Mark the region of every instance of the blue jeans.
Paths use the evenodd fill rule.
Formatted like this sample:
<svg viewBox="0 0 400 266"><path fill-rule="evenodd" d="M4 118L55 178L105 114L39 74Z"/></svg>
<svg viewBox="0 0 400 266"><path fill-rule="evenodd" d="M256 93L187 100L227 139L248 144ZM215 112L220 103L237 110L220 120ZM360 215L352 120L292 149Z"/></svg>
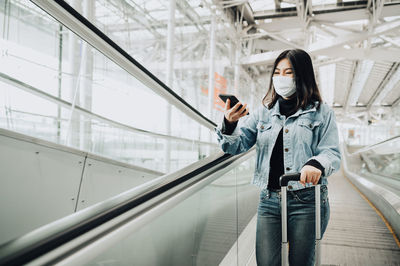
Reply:
<svg viewBox="0 0 400 266"><path fill-rule="evenodd" d="M310 265L314 265L315 239L315 187L292 191L287 191L287 198L288 236L289 248L289 264L295 266ZM260 194L260 200L258 210L256 240L256 258L258 266L281 266L281 194L267 190L262 190ZM327 186L321 184L321 236L325 232L329 219L330 211Z"/></svg>

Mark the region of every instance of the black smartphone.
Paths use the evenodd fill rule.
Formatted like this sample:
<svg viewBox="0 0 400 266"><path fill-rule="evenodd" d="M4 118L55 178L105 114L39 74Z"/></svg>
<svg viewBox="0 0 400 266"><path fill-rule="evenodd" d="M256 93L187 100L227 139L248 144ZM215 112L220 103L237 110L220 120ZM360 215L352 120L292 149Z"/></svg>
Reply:
<svg viewBox="0 0 400 266"><path fill-rule="evenodd" d="M230 106L231 108L236 105L239 101L236 97L235 95L229 94L220 94L218 95L221 100L226 103L227 99L230 99ZM239 109L243 106L242 105L241 103L238 109ZM250 113L246 114L249 115L249 114Z"/></svg>

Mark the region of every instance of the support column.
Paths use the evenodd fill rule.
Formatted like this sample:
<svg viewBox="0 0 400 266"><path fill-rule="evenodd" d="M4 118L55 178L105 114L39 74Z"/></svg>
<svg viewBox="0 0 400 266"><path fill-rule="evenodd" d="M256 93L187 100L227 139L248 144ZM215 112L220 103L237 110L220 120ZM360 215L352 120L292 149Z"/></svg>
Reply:
<svg viewBox="0 0 400 266"><path fill-rule="evenodd" d="M90 111L92 110L92 96L93 92L92 88L93 84L93 58L92 47L88 45L84 46L85 51L82 53L86 56L82 60L83 73L83 77L80 78L80 83L79 98L80 106ZM80 138L81 142L80 145L82 149L90 151L92 148L91 119L87 117L84 119L80 119ZM85 0L84 5L84 16L90 21L94 21L95 17L95 1L89 0Z"/></svg>
<svg viewBox="0 0 400 266"><path fill-rule="evenodd" d="M239 88L240 84L240 63L241 49L240 40L237 41L240 42L236 44L235 55L235 59L234 78L234 93L232 93L238 97Z"/></svg>
<svg viewBox="0 0 400 266"><path fill-rule="evenodd" d="M254 110L256 109L255 102L255 100L256 96L255 98L256 90L256 84L254 80L251 80L251 88L250 101L251 105Z"/></svg>
<svg viewBox="0 0 400 266"><path fill-rule="evenodd" d="M208 93L208 99L209 103L208 110L208 118L212 120L213 118L214 93L215 81L215 58L216 42L215 38L216 26L216 20L215 15L213 10L211 10L211 18L210 39L210 44L209 65L209 72ZM212 142L212 139L214 136L213 132L210 130L209 138L209 142ZM208 150L208 154L210 154L210 150ZM207 148L210 149L210 147Z"/></svg>
<svg viewBox="0 0 400 266"><path fill-rule="evenodd" d="M214 100L215 75L215 52L216 48L215 31L216 25L215 16L212 12L211 17L210 39L210 44L209 65L209 72L208 93L209 102L208 111L208 115L209 119L212 119Z"/></svg>
<svg viewBox="0 0 400 266"><path fill-rule="evenodd" d="M167 47L166 66L167 64L166 75L166 83L168 87L172 89L173 85L173 76L174 72L173 68L174 60L174 38L175 20L175 16L176 0L169 0L169 11L168 26ZM165 151L165 171L166 173L170 172L171 166L171 140L166 140ZM172 107L170 103L167 103L166 118L166 134L171 136L171 109Z"/></svg>
<svg viewBox="0 0 400 266"><path fill-rule="evenodd" d="M62 99L62 70L63 72L62 66L62 62L63 42L63 26L61 23L59 26L58 37L59 35L58 64L58 98ZM56 121L57 127L57 143L61 144L61 107L59 104L57 107L57 123Z"/></svg>
<svg viewBox="0 0 400 266"><path fill-rule="evenodd" d="M82 44L77 36L71 31L69 31L68 42L68 68L69 80L70 100L73 107L80 102L79 99L80 94L76 92L79 88L78 84L80 68L83 50L81 48ZM79 120L80 116L74 111L74 107L71 109L71 113L69 117L66 140L66 144L80 149L79 131L80 132ZM80 0L74 0L71 4L74 9L80 13L81 13L82 9L82 5Z"/></svg>

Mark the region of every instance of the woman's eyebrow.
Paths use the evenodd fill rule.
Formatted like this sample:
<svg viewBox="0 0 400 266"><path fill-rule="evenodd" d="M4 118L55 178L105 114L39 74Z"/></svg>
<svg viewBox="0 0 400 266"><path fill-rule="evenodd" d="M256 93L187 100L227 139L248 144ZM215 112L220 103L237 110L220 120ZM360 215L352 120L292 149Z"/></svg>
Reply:
<svg viewBox="0 0 400 266"><path fill-rule="evenodd" d="M285 68L282 70L292 70L292 68ZM280 70L278 67L274 70Z"/></svg>

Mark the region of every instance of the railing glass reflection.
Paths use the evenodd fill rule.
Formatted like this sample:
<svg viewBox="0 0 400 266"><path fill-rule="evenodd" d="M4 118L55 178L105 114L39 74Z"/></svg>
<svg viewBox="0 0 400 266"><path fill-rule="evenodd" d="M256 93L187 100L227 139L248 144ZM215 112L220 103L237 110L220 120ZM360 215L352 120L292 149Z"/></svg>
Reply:
<svg viewBox="0 0 400 266"><path fill-rule="evenodd" d="M367 149L363 152L359 152L364 162L364 167L370 172L374 174L388 177L400 179L400 136L391 139L390 141L385 141L377 145L373 145L372 147Z"/></svg>
<svg viewBox="0 0 400 266"><path fill-rule="evenodd" d="M227 266L231 263L241 262L243 266L249 259L253 245L239 243L255 235L255 228L245 237L239 237L243 232L256 213L258 200L258 190L250 181L254 173L254 155L245 161L180 203L162 214L138 230L130 234L121 234L121 240L106 251L98 252L102 254L86 265L112 264L117 265L217 265L223 261ZM242 252L242 248L247 250Z"/></svg>

